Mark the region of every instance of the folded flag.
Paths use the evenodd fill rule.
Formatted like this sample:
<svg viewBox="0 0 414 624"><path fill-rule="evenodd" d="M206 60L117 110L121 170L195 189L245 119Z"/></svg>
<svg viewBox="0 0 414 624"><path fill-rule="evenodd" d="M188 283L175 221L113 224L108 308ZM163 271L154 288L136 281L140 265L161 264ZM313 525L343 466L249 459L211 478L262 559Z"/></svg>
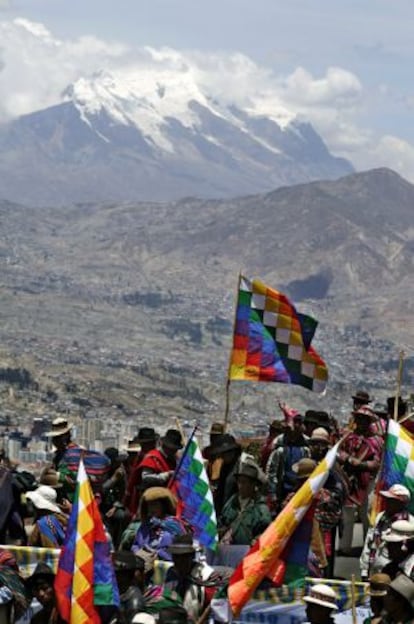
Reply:
<svg viewBox="0 0 414 624"><path fill-rule="evenodd" d="M215 550L218 542L217 520L211 491L200 448L193 432L187 443L180 462L174 475L172 487L179 500L179 509L181 517L189 523L194 529L194 536L201 545L211 550Z"/></svg>
<svg viewBox="0 0 414 624"><path fill-rule="evenodd" d="M80 459L74 500L68 524L64 543L61 550L55 582L55 588L59 613L63 620L69 624L83 624L90 623L97 624L101 621L96 606L119 606L119 594L115 576L110 556L110 546L96 501L82 459Z"/></svg>
<svg viewBox="0 0 414 624"><path fill-rule="evenodd" d="M267 286L258 280L250 280L244 277L240 277L233 345L229 370L229 380L263 381L296 384L317 392L324 392L327 383L328 371L326 364L310 344L317 326L317 321L311 317L297 312L294 306L284 294Z"/></svg>
<svg viewBox="0 0 414 624"><path fill-rule="evenodd" d="M414 437L402 426L397 421L390 419L388 424L381 470L377 479L374 498L372 506L370 520L373 526L377 514L383 510L384 501L380 493L381 490L388 490L393 484L400 484L406 486L412 493L414 489ZM414 514L414 498L412 496L409 507L409 511Z"/></svg>
<svg viewBox="0 0 414 624"><path fill-rule="evenodd" d="M323 486L335 461L339 444L336 444L318 465L308 479L295 494L277 517L257 540L238 566L230 580L228 588L228 597L233 613L237 616L243 607L247 603L262 580L267 576L271 576L285 546L297 527L304 517L314 498Z"/></svg>

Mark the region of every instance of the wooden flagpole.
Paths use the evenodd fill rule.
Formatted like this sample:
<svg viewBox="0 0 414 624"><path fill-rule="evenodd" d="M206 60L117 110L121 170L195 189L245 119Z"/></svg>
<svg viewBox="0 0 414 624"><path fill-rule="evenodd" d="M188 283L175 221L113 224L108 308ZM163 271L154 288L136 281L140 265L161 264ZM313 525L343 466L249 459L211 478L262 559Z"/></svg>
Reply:
<svg viewBox="0 0 414 624"><path fill-rule="evenodd" d="M352 620L353 624L357 624L356 603L355 581L355 574L351 574L351 590L352 610Z"/></svg>
<svg viewBox="0 0 414 624"><path fill-rule="evenodd" d="M401 395L401 389L403 369L403 362L405 354L404 351L400 351L399 358L399 363L397 377L397 382L395 398L393 418L396 421L398 421L398 415L399 399Z"/></svg>
<svg viewBox="0 0 414 624"><path fill-rule="evenodd" d="M236 297L234 309L233 325L232 332L232 343L230 351L228 366L227 374L226 387L226 400L225 405L224 424L224 428L226 432L229 419L230 405L230 374L232 358L233 350L233 344L235 331L237 312L238 294L239 292L242 273L240 268L238 278L236 294Z"/></svg>

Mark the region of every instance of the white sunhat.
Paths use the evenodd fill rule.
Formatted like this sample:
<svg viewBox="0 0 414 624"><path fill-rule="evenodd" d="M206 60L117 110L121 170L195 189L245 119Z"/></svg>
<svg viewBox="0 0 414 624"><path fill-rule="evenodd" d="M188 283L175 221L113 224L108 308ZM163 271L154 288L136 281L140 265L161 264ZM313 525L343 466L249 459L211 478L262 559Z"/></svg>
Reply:
<svg viewBox="0 0 414 624"><path fill-rule="evenodd" d="M26 498L32 501L34 505L37 509L42 509L57 513L62 513L56 502L57 497L56 490L50 486L44 485L40 485L36 490L28 492L26 495Z"/></svg>
<svg viewBox="0 0 414 624"><path fill-rule="evenodd" d="M398 520L393 522L390 529L383 534L384 541L389 542L401 542L414 539L414 522L406 520Z"/></svg>
<svg viewBox="0 0 414 624"><path fill-rule="evenodd" d="M324 607L335 610L339 610L336 602L338 598L335 592L332 588L324 584L320 583L314 585L310 587L309 594L302 599L306 602L317 604Z"/></svg>

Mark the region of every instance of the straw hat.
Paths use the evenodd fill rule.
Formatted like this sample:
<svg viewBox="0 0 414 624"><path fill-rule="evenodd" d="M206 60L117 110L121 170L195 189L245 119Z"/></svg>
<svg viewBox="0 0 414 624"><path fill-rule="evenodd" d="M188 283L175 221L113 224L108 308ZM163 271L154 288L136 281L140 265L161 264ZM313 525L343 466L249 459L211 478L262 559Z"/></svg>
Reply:
<svg viewBox="0 0 414 624"><path fill-rule="evenodd" d="M337 599L337 595L333 589L327 585L320 583L312 586L311 587L308 595L304 597L304 601L308 603L318 604L329 609L338 610L338 607L336 603Z"/></svg>
<svg viewBox="0 0 414 624"><path fill-rule="evenodd" d="M55 437L63 435L69 432L74 425L70 423L64 418L59 417L52 421L52 429L48 432L46 434L47 437Z"/></svg>
<svg viewBox="0 0 414 624"><path fill-rule="evenodd" d="M311 435L310 439L310 443L315 442L326 442L329 446L330 442L330 437L328 431L322 427L317 427L319 428L314 429Z"/></svg>
<svg viewBox="0 0 414 624"><path fill-rule="evenodd" d="M47 485L40 485L36 490L26 493L26 498L32 501L34 505L37 509L41 509L48 510L55 513L61 513L60 509L56 503L57 496L56 491L54 488Z"/></svg>

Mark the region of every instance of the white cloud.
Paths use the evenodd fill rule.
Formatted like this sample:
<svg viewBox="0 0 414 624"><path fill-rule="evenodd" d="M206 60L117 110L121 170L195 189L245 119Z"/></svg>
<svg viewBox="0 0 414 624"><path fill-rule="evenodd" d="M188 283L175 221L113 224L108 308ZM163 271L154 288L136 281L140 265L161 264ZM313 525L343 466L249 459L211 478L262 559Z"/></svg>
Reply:
<svg viewBox="0 0 414 624"><path fill-rule="evenodd" d="M68 84L80 77L84 73L89 74L98 68L115 66L116 62L127 53L127 48L122 44L102 41L94 37L81 37L75 40L59 40L51 34L43 24L31 22L21 17L10 22L4 21L0 22L0 121L58 103L61 93Z"/></svg>
<svg viewBox="0 0 414 624"><path fill-rule="evenodd" d="M133 73L137 84L137 74L142 73L141 85L143 90L156 87L163 81L169 85L170 97L178 97L181 89L186 88L189 93L204 93L224 104L235 104L259 114L271 115L283 125L295 116L309 120L321 135L333 153L349 158L357 168L365 169L377 166L390 166L414 182L414 147L407 142L394 136L377 136L372 128L362 127L358 119L372 94L367 93L358 76L342 67L328 67L322 75L315 76L304 67L298 67L289 75L275 75L270 68L262 67L241 53L206 53L198 51L180 51L169 48L132 48L116 41L106 41L89 35L72 39L59 39L42 24L21 18L10 21L0 21L0 122L60 102L64 90L70 83L98 72L116 72L126 76ZM387 98L387 85L380 85L377 95ZM146 75L148 84L143 84Z"/></svg>

